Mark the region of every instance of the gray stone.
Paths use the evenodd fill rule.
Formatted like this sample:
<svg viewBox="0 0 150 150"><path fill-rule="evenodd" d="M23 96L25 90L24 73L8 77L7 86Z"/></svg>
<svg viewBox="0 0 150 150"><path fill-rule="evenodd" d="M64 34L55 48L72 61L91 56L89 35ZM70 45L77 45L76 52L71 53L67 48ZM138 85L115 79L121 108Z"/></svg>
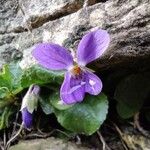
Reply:
<svg viewBox="0 0 150 150"><path fill-rule="evenodd" d="M9 26L10 26L10 22L14 19L18 10L18 0L1 0L0 3L0 34L2 34L6 33Z"/></svg>
<svg viewBox="0 0 150 150"><path fill-rule="evenodd" d="M49 0L51 1L47 0L25 0L27 1L21 0L19 4L21 9L18 12L15 19L11 22L11 26L9 30L9 32L13 31L15 32L19 32L27 30L28 28L32 29L31 28L39 27L45 23L51 20L56 20L56 19L70 14L77 11L78 10L83 6L83 0ZM88 4L91 5L95 3L95 0L88 0Z"/></svg>
<svg viewBox="0 0 150 150"><path fill-rule="evenodd" d="M9 148L9 150L30 150L28 149L33 150L90 150L90 148L79 146L81 145L76 145L75 143L71 142L64 141L60 139L58 139L51 137L52 138L42 139L38 139L25 141L21 141L16 145Z"/></svg>
<svg viewBox="0 0 150 150"><path fill-rule="evenodd" d="M32 46L36 43L42 40L42 38L41 31L37 30L36 30L35 34L33 34L29 32L26 31L28 30L32 30L32 28L37 28L45 23L50 21L51 20L55 20L57 19L75 12L81 8L83 4L83 0L57 0L59 1L51 0L52 1L46 0L41 1L39 0L26 0L28 1L20 0L21 1L15 0L4 0L0 1L0 37L0 64L13 61L13 56L11 54L20 52L20 54L25 52L23 51ZM95 0L88 0L88 5L91 5L95 3ZM16 52L15 51L16 49L18 51ZM14 50L14 52L10 51ZM7 50L10 49L9 51Z"/></svg>
<svg viewBox="0 0 150 150"><path fill-rule="evenodd" d="M35 62L31 55L31 52L33 48L33 45L40 42L47 41L59 44L68 48L76 50L79 41L85 33L96 28L102 28L107 30L110 34L111 38L111 42L109 47L102 57L96 61L95 66L98 68L104 68L111 67L123 64L124 66L133 61L140 60L148 61L150 56L150 16L149 18L150 10L150 1L148 0L140 1L142 0L110 0L102 2L96 3L96 1L88 1L93 5L86 8L81 8L83 4L83 1L72 1L74 0L66 1L64 0L58 1L58 4L51 2L51 6L46 0L42 1L29 0L31 1L22 1L23 8L25 15L21 15L21 10L19 9L14 19L10 23L9 27L6 34L0 36L1 39L3 39L0 43L0 48L2 52L7 51L8 47L11 49L15 49L21 52L24 56L21 63L24 64L31 64L31 65ZM0 56L1 64L7 61L1 54ZM27 31L27 27L29 31L31 32Z"/></svg>

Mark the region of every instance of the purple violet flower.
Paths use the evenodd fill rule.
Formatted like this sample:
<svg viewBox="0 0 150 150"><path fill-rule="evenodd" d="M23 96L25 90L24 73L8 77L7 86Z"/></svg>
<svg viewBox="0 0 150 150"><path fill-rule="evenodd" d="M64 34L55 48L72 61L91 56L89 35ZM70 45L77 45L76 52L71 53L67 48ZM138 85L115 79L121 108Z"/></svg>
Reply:
<svg viewBox="0 0 150 150"><path fill-rule="evenodd" d="M38 97L39 95L40 87L36 85L31 85L29 88L29 89L23 99L21 109L22 114L22 118L23 124L25 128L31 128L33 119L33 113L35 109L36 111L37 107Z"/></svg>
<svg viewBox="0 0 150 150"><path fill-rule="evenodd" d="M65 78L60 90L60 95L61 101L66 104L73 104L79 102L80 102L84 99L85 93L88 93L92 95L97 95L101 92L102 88L102 83L98 76L97 76L90 71L90 69L86 68L86 65L91 62L100 57L107 48L109 44L110 40L109 34L104 30L99 29L99 30L94 31L89 33L84 36L83 37L78 46L77 53L76 51L76 55L74 58L69 52L69 51L62 47L56 44L44 43L39 44L33 51L33 55L40 65L48 69L55 70L66 70Z"/></svg>
<svg viewBox="0 0 150 150"><path fill-rule="evenodd" d="M29 112L26 107L22 110L22 118L23 124L25 128L30 129L32 127L33 117L32 113Z"/></svg>

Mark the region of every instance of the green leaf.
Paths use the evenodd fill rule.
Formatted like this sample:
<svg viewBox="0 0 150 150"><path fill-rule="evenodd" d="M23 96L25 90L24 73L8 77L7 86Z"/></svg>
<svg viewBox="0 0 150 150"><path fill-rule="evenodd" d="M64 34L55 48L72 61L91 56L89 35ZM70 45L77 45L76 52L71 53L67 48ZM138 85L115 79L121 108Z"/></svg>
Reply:
<svg viewBox="0 0 150 150"><path fill-rule="evenodd" d="M80 133L88 135L90 135L97 131L102 124L106 118L106 117L108 110L108 104L107 97L103 94L101 92L101 94L97 96L93 96L87 95L82 103L73 105L73 106L65 110L60 110L56 109L55 112L58 122L65 128L76 133Z"/></svg>
<svg viewBox="0 0 150 150"><path fill-rule="evenodd" d="M137 112L137 108L133 107L132 107L121 101L119 101L117 105L117 111L120 116L124 119L130 118L131 117Z"/></svg>
<svg viewBox="0 0 150 150"><path fill-rule="evenodd" d="M65 105L60 103L60 97L59 92L52 92L54 93L44 94L46 93L42 94L41 92L41 96L39 100L40 105L43 110L45 114L50 114L54 112L54 108L61 110L64 110L69 108L74 105Z"/></svg>
<svg viewBox="0 0 150 150"><path fill-rule="evenodd" d="M8 127L9 123L9 117L12 115L13 111L12 107L5 107L3 112L0 116L0 130L4 128Z"/></svg>
<svg viewBox="0 0 150 150"><path fill-rule="evenodd" d="M59 110L65 110L73 106L74 105L66 105L62 103L61 103L60 99L60 95L59 92L55 92L57 93L53 93L50 97L50 101L53 107L54 107Z"/></svg>
<svg viewBox="0 0 150 150"><path fill-rule="evenodd" d="M46 115L48 115L52 113L53 113L53 109L51 105L50 106L49 98L46 96L42 96L39 100L40 105L43 111Z"/></svg>
<svg viewBox="0 0 150 150"><path fill-rule="evenodd" d="M2 72L0 74L0 87L8 87L10 90L11 86L11 78L10 74L9 67L8 65L4 65L2 69Z"/></svg>
<svg viewBox="0 0 150 150"><path fill-rule="evenodd" d="M115 96L114 96L117 101L118 101L117 110L119 114L122 118L129 118L133 116L134 114L140 110L142 106L144 101L147 97L150 92L150 74L148 71L147 73L143 73L135 74L129 76L120 82L115 91Z"/></svg>
<svg viewBox="0 0 150 150"><path fill-rule="evenodd" d="M16 88L20 87L20 80L22 73L22 71L18 64L10 64L8 65L4 65L3 68L2 72L0 74L0 86L3 87L7 87L12 90Z"/></svg>
<svg viewBox="0 0 150 150"><path fill-rule="evenodd" d="M60 71L51 71L41 67L37 65L34 66L33 66L30 68L26 69L23 73L21 81L22 88L23 86L24 88L28 87L32 84L36 84L41 85L49 83L54 83L54 82L59 84L62 83L63 79L64 72Z"/></svg>
<svg viewBox="0 0 150 150"><path fill-rule="evenodd" d="M16 90L21 88L21 84L20 80L21 82L22 71L18 64L10 64L8 65L4 65L3 68L2 72L0 74L0 87L1 87L9 89L9 91L16 91Z"/></svg>
<svg viewBox="0 0 150 150"><path fill-rule="evenodd" d="M0 87L0 99L5 98L8 94L9 96L10 92L8 88L6 87Z"/></svg>
<svg viewBox="0 0 150 150"><path fill-rule="evenodd" d="M21 91L22 89L21 84L22 70L19 65L20 64L17 64L13 63L9 65L9 69L10 73L9 71L11 79L11 84L14 94L16 94ZM17 93L15 93L16 91Z"/></svg>
<svg viewBox="0 0 150 150"><path fill-rule="evenodd" d="M11 64L7 65L7 64L3 66L2 72L0 72L0 108L2 108L8 105L14 101L15 101L15 95L19 93L22 89L21 84L20 80L21 82L22 71L18 64Z"/></svg>

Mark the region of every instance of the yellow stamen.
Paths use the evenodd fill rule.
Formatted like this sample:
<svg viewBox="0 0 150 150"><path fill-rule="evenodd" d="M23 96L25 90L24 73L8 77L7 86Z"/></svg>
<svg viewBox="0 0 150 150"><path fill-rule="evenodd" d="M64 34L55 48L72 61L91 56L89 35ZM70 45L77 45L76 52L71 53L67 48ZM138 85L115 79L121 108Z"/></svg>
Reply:
<svg viewBox="0 0 150 150"><path fill-rule="evenodd" d="M76 65L76 67L75 65L71 71L73 75L80 75L82 70L81 69L80 67Z"/></svg>

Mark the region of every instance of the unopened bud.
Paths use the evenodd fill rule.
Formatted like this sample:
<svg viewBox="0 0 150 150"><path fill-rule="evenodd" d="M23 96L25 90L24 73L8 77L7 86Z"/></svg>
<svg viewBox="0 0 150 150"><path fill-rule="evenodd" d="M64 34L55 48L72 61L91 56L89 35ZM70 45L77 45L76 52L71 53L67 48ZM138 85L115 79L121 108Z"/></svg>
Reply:
<svg viewBox="0 0 150 150"><path fill-rule="evenodd" d="M29 89L24 97L22 101L21 111L22 113L22 117L23 123L26 128L30 128L32 125L32 121L33 117L32 115L33 111L37 109L38 98L39 98L40 87L36 85L31 85L29 88Z"/></svg>

